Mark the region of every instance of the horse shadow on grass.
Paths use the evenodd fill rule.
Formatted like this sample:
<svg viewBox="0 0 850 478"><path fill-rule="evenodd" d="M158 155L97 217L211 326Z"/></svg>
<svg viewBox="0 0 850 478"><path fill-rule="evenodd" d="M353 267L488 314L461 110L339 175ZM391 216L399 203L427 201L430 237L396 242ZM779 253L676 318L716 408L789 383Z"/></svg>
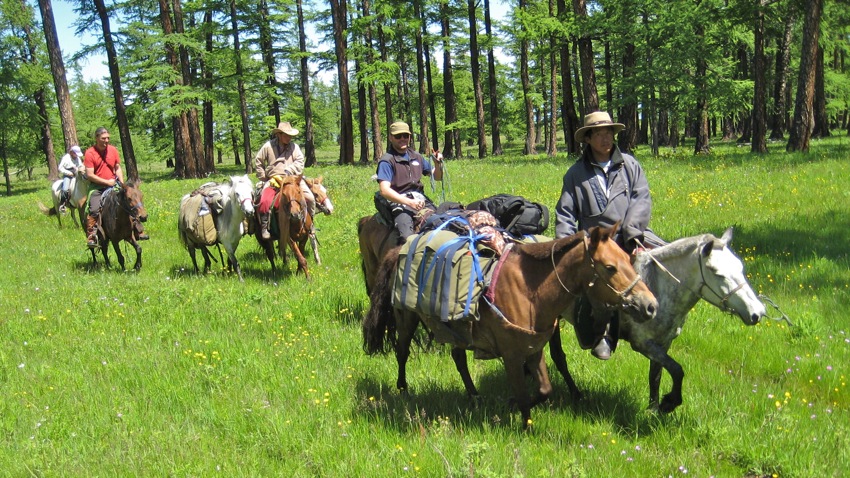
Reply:
<svg viewBox="0 0 850 478"><path fill-rule="evenodd" d="M423 428L429 430L435 427L449 425L465 429L483 430L497 428L511 429L521 431L520 414L511 404L512 394L508 388L507 380L502 367L493 367L474 378L481 397L474 401L468 398L459 376L455 373L424 380L417 375L408 377L410 389L404 394L396 390L394 378L384 383L366 375L357 382L354 415L402 433ZM564 382L556 379L550 399L532 409L532 420L544 413L552 415L546 420L551 422L562 418L553 415L561 415L575 419L609 422L623 435L636 436L651 435L656 429L671 426L688 426L688 419L681 414L661 415L646 410L636 392L619 385L606 383L584 388L584 399L574 403ZM395 363L392 353L383 358L375 357L376 360L388 359ZM416 364L412 359L408 367L409 373ZM532 379L528 377L527 384L532 391ZM445 360L452 360L446 352Z"/></svg>

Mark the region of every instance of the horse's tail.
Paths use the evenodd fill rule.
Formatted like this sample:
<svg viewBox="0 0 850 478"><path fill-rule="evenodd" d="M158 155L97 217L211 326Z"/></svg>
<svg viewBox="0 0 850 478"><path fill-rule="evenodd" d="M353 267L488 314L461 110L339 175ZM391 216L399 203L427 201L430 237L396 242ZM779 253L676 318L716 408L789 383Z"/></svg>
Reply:
<svg viewBox="0 0 850 478"><path fill-rule="evenodd" d="M395 247L388 252L383 258L376 277L375 284L370 294L370 308L362 323L363 343L364 351L370 355L387 353L395 341L396 329L395 317L392 304L393 283L399 260L399 248Z"/></svg>
<svg viewBox="0 0 850 478"><path fill-rule="evenodd" d="M53 216L58 214L58 213L55 207L48 208L40 201L38 201L38 206L41 212L42 213L48 216Z"/></svg>
<svg viewBox="0 0 850 478"><path fill-rule="evenodd" d="M364 242L362 238L363 229L368 222L371 218L371 216L367 216L361 218L358 222L357 229L360 248L361 264L361 270L363 274L367 295L371 295L371 290L367 276L366 258L365 255L369 253L364 246Z"/></svg>

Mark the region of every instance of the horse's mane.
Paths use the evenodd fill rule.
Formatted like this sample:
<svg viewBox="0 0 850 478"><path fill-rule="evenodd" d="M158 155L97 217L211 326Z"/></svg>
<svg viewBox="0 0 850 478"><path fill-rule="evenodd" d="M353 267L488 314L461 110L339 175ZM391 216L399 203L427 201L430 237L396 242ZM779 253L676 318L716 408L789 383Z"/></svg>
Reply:
<svg viewBox="0 0 850 478"><path fill-rule="evenodd" d="M531 243L527 243L519 244L515 250L525 255L537 260L545 260L550 258L552 254L558 254L569 250L583 242L586 235L585 231L580 232L553 242Z"/></svg>
<svg viewBox="0 0 850 478"><path fill-rule="evenodd" d="M711 243L713 248L722 247L722 242L712 234L707 233L700 235L682 238L663 246L648 251L637 256L635 264L635 269L639 268L644 279L647 283L651 282L658 270L650 256L662 264L669 261L673 258L678 258L693 253L699 249L702 244Z"/></svg>

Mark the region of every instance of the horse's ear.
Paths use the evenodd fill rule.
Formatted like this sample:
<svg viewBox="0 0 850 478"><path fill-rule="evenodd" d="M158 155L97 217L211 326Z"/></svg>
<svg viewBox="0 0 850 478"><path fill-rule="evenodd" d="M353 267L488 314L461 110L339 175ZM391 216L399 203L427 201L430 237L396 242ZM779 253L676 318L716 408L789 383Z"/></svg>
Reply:
<svg viewBox="0 0 850 478"><path fill-rule="evenodd" d="M323 180L323 176L321 175L319 175L315 180L316 183L321 184Z"/></svg>
<svg viewBox="0 0 850 478"><path fill-rule="evenodd" d="M731 244L733 233L733 227L730 226L723 234L720 240L725 244L727 245L727 246Z"/></svg>
<svg viewBox="0 0 850 478"><path fill-rule="evenodd" d="M711 253L713 249L714 243L714 241L708 241L701 245L700 252L703 257L708 257Z"/></svg>
<svg viewBox="0 0 850 478"><path fill-rule="evenodd" d="M591 243L594 247L601 242L609 240L614 235L619 224L617 221L612 227L608 228L598 226L591 228L590 233Z"/></svg>

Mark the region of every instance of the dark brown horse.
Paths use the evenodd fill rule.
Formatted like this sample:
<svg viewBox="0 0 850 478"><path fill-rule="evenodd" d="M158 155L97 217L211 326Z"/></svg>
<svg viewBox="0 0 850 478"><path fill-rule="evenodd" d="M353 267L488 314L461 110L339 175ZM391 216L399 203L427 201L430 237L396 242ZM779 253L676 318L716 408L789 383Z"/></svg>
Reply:
<svg viewBox="0 0 850 478"><path fill-rule="evenodd" d="M394 249L397 245L399 236L395 228L382 223L377 214L370 216L362 217L358 222L358 235L361 258L361 265L364 276L367 294L371 294L381 261L388 251Z"/></svg>
<svg viewBox="0 0 850 478"><path fill-rule="evenodd" d="M648 320L656 314L657 301L632 267L628 256L611 238L617 225L611 228L597 228L555 241L544 243L515 245L502 261L495 284L491 284L493 296L492 303L483 297L479 303L480 320L439 322L406 310L394 309L392 304L393 280L400 260L396 250L385 255L370 296L371 307L362 325L365 351L370 354L388 352L388 344L394 345L398 366L397 388L407 390L406 367L412 337L420 321L433 332L437 341L452 344L452 356L470 397L478 397L467 366L466 350L474 350L476 358L502 358L514 399L521 412L524 428L530 422L530 408L548 398L552 388L542 351L555 329L558 315L571 308L578 294L585 293L597 304L620 308ZM531 370L537 383L537 395L532 399L525 388L525 369Z"/></svg>
<svg viewBox="0 0 850 478"><path fill-rule="evenodd" d="M125 260L118 243L123 240L131 244L136 252L135 270L139 271L142 266L142 249L137 237L137 232L134 226L136 221L143 222L147 221L147 213L143 203L143 195L140 189L132 182L124 183L120 188L105 191L101 199L101 207L97 229L98 242L107 267L111 267L108 255L108 244L111 243L121 268L125 271ZM92 261L96 264L96 253L92 248Z"/></svg>
<svg viewBox="0 0 850 478"><path fill-rule="evenodd" d="M282 263L286 263L286 250L287 246L291 248L298 263L297 271L304 272L306 279L310 278L305 257L303 252L312 230L312 217L309 212L300 187L301 176L286 176L282 181L280 189L273 202L273 209L277 222L277 238L273 234L270 240L263 240L260 234L256 235L258 241L265 251L274 275L276 273L274 241L278 240L278 250Z"/></svg>

